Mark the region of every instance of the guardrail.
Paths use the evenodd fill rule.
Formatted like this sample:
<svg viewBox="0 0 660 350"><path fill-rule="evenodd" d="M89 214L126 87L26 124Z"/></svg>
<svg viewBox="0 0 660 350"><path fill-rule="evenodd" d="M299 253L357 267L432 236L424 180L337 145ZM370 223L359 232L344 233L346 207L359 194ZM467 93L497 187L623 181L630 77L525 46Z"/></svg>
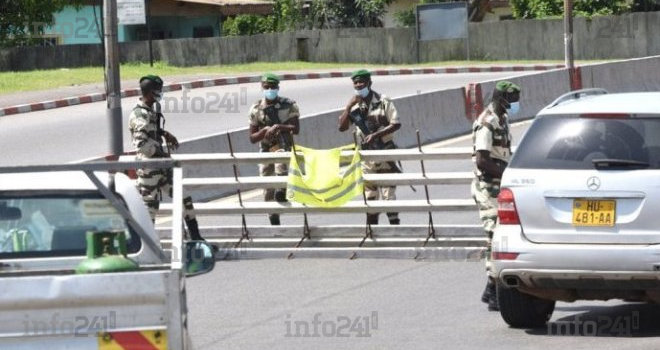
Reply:
<svg viewBox="0 0 660 350"><path fill-rule="evenodd" d="M470 198L454 199L430 198L429 185L468 185L474 176L469 172L426 172L424 162L454 159L469 159L472 149L467 147L458 148L406 149L379 151L360 151L364 161L382 161L387 160L420 161L422 171L397 174L364 174L364 180L380 185L423 185L427 197L421 200L369 201L359 197L343 206L335 208L310 207L296 202L265 202L261 199L248 201L241 198L244 190L286 187L286 176L261 177L253 176L239 176L236 171L232 177L184 178L181 168L174 168L175 195L189 189L216 189L220 187L236 191L239 200L232 202L225 201L219 202L194 203L196 216L242 215L242 225L202 227L202 233L210 242L221 245L218 259L299 258L303 257L318 258L403 258L437 260L479 260L486 244L480 225L433 225L433 212L462 211L476 211L475 202ZM310 225L306 214L319 213L326 215L349 213L371 213L392 211L428 213L428 222L424 225ZM241 164L289 162L291 152L271 153L250 153L196 154L181 154L172 156L183 167L200 164L234 166ZM260 225L248 226L245 215L270 213L293 214L304 214L304 223L300 225L266 226ZM172 204L163 203L159 211L160 215L172 215L175 221L179 215ZM159 229L163 244L169 244L167 228ZM342 151L342 159L350 160L354 151ZM179 217L172 227L181 226Z"/></svg>

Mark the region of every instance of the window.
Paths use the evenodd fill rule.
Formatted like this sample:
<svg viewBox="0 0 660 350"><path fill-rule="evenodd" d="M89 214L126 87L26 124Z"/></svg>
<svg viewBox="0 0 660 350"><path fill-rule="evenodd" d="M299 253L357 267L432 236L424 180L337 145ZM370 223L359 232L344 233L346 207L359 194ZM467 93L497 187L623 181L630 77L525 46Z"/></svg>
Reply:
<svg viewBox="0 0 660 350"><path fill-rule="evenodd" d="M540 116L532 125L525 135L511 161L511 167L538 169L594 169L593 159L611 159L630 160L649 163L651 169L660 169L660 137L660 117L646 118L614 119L582 118L575 116Z"/></svg>
<svg viewBox="0 0 660 350"><path fill-rule="evenodd" d="M194 27L193 30L193 38L198 38L213 37L213 28L210 26L206 26L202 27Z"/></svg>
<svg viewBox="0 0 660 350"><path fill-rule="evenodd" d="M138 252L141 243L139 237L130 230L126 222L107 199L100 197L95 193L87 195L41 195L37 196L23 195L3 195L0 199L0 259L13 258L59 256L80 256L86 254L86 231L123 231L126 235L129 253Z"/></svg>

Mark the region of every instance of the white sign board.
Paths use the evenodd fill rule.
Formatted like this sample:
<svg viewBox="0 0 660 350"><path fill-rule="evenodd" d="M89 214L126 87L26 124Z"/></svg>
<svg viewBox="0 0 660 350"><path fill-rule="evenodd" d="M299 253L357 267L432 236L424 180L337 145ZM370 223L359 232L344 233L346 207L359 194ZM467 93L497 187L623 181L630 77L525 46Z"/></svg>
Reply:
<svg viewBox="0 0 660 350"><path fill-rule="evenodd" d="M118 22L119 25L129 25L146 24L145 0L117 0Z"/></svg>
<svg viewBox="0 0 660 350"><path fill-rule="evenodd" d="M468 13L467 2L452 2L450 3L445 3L417 5L417 28L418 40L434 40L449 39L468 38Z"/></svg>

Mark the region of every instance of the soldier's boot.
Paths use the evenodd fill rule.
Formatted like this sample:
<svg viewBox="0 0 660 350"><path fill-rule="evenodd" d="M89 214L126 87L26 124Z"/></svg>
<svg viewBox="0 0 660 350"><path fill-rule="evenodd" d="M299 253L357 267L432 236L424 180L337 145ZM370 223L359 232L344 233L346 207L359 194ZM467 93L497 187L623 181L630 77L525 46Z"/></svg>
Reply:
<svg viewBox="0 0 660 350"><path fill-rule="evenodd" d="M284 203L289 201L286 198L286 189L276 189L274 193L274 198L277 202Z"/></svg>
<svg viewBox="0 0 660 350"><path fill-rule="evenodd" d="M400 225L400 220L398 216L398 213L394 212L388 212L387 215L390 225Z"/></svg>
<svg viewBox="0 0 660 350"><path fill-rule="evenodd" d="M280 218L279 214L269 214L269 220L271 225L280 225Z"/></svg>
<svg viewBox="0 0 660 350"><path fill-rule="evenodd" d="M379 220L379 214L377 213L368 213L367 216L367 224L370 225L377 225Z"/></svg>

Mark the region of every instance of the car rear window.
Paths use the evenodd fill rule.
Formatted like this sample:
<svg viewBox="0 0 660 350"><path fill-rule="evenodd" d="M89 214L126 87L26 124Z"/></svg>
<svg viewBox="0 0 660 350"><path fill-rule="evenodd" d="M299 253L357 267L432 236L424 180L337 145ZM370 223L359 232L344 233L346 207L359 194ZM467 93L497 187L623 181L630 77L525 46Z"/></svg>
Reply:
<svg viewBox="0 0 660 350"><path fill-rule="evenodd" d="M39 257L80 256L86 254L86 231L123 231L127 236L128 251L132 253L139 251L141 243L137 235L131 231L127 223L106 198L100 197L97 193L75 194L35 194L19 193L15 194L3 194L0 198L0 259Z"/></svg>
<svg viewBox="0 0 660 350"><path fill-rule="evenodd" d="M576 115L544 115L537 118L532 124L521 141L511 161L510 167L536 169L593 169L594 165L592 161L596 159L615 159L626 160L649 163L648 169L660 169L660 116L650 116L630 118L615 117L609 116L605 118L580 116Z"/></svg>

